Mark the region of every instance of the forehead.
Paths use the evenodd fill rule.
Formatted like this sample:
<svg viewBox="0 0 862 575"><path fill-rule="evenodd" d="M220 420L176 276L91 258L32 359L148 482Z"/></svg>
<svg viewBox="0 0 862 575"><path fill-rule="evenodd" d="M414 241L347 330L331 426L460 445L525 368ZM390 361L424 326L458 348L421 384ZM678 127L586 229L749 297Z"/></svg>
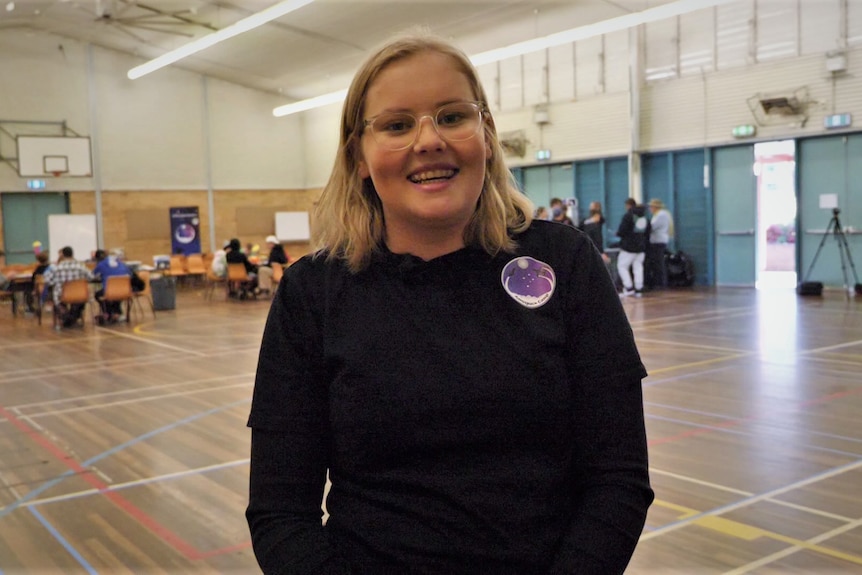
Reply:
<svg viewBox="0 0 862 575"><path fill-rule="evenodd" d="M369 84L365 98L367 111L386 109L411 109L417 107L440 105L454 100L475 99L475 95L470 80L457 60L449 55L433 51L424 51L392 61L382 67Z"/></svg>

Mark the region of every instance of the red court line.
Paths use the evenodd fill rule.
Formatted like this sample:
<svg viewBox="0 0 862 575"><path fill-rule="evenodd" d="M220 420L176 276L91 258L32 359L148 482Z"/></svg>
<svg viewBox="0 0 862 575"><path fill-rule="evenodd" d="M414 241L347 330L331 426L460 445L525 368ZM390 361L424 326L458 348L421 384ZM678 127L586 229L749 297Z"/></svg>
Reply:
<svg viewBox="0 0 862 575"><path fill-rule="evenodd" d="M193 560L201 558L202 554L194 547L175 534L117 492L108 490L109 485L102 481L89 470L83 467L70 455L46 437L1 406L0 415L71 469L78 473L89 484L103 493L111 501L187 558Z"/></svg>

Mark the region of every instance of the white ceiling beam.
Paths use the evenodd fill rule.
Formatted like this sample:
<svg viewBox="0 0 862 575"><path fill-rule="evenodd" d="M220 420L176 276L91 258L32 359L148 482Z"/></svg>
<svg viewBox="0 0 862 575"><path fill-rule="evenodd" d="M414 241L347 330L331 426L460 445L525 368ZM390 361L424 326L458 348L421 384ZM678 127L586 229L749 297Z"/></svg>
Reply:
<svg viewBox="0 0 862 575"><path fill-rule="evenodd" d="M738 1L739 0L678 0L641 11L578 27L542 37L483 52L469 57L475 66L482 65L572 42L627 29L648 23L662 20L698 10ZM339 102L346 96L347 89L276 107L273 111L273 116L280 117Z"/></svg>
<svg viewBox="0 0 862 575"><path fill-rule="evenodd" d="M206 35L134 68L130 69L127 73L128 78L133 80L167 66L191 55L211 47L216 44L260 26L305 6L313 2L315 0L285 0L266 9L256 13L218 31Z"/></svg>

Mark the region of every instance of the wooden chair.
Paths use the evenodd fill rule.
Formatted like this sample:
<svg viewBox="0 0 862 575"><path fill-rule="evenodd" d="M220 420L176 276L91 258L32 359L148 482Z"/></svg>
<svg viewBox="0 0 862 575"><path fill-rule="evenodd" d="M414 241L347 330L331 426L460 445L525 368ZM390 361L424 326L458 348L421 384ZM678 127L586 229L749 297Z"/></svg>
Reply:
<svg viewBox="0 0 862 575"><path fill-rule="evenodd" d="M256 294L252 291L248 289L253 281L248 274L244 264L240 263L228 263L227 268L228 268L227 281L228 290L232 292L243 293L249 293L256 298Z"/></svg>
<svg viewBox="0 0 862 575"><path fill-rule="evenodd" d="M211 269L207 269L205 279L205 287L204 298L207 300L211 300L217 286L221 284L226 284L227 278L216 275Z"/></svg>
<svg viewBox="0 0 862 575"><path fill-rule="evenodd" d="M187 261L185 255L172 255L170 258L170 268L164 272L168 275L176 278L179 283L183 278L188 276Z"/></svg>
<svg viewBox="0 0 862 575"><path fill-rule="evenodd" d="M37 318L38 325L42 325L43 304L42 299L42 295L45 285L43 274L40 274L36 276L33 288L33 298L35 310L35 314Z"/></svg>
<svg viewBox="0 0 862 575"><path fill-rule="evenodd" d="M189 254L186 259L186 271L188 276L197 278L203 280L206 278L208 269L205 265L202 254Z"/></svg>
<svg viewBox="0 0 862 575"><path fill-rule="evenodd" d="M126 311L125 315L127 323L130 321L131 309L134 297L131 285L131 277L128 275L112 276L106 279L104 293L102 297L102 301L107 303L116 302L120 302L122 311L122 303L126 302Z"/></svg>
<svg viewBox="0 0 862 575"><path fill-rule="evenodd" d="M65 282L61 285L60 303L66 305L83 304L85 307L80 316L80 320L83 324L87 304L90 302L90 292L89 281L86 279L78 279ZM59 306L55 304L53 310L53 324L55 329L60 329L60 313Z"/></svg>
<svg viewBox="0 0 862 575"><path fill-rule="evenodd" d="M143 290L135 292L132 292L132 300L143 316L143 307L139 300L144 299L149 303L154 320L156 316L153 302L150 281L150 271L142 270L136 273L143 281L145 286Z"/></svg>
<svg viewBox="0 0 862 575"><path fill-rule="evenodd" d="M272 293L275 293L278 285L282 279L284 271L284 267L282 264L273 262L271 265L273 270L272 282L273 280L273 288Z"/></svg>

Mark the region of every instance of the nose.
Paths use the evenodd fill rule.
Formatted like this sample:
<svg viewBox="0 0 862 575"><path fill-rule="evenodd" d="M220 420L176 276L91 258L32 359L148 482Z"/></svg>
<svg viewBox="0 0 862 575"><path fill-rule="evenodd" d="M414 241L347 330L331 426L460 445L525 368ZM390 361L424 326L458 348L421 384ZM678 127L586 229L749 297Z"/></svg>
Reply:
<svg viewBox="0 0 862 575"><path fill-rule="evenodd" d="M438 132L434 118L429 115L421 116L417 121L417 129L416 139L413 146L418 150L427 149L440 149L446 144ZM429 127L423 130L423 122L427 117Z"/></svg>

